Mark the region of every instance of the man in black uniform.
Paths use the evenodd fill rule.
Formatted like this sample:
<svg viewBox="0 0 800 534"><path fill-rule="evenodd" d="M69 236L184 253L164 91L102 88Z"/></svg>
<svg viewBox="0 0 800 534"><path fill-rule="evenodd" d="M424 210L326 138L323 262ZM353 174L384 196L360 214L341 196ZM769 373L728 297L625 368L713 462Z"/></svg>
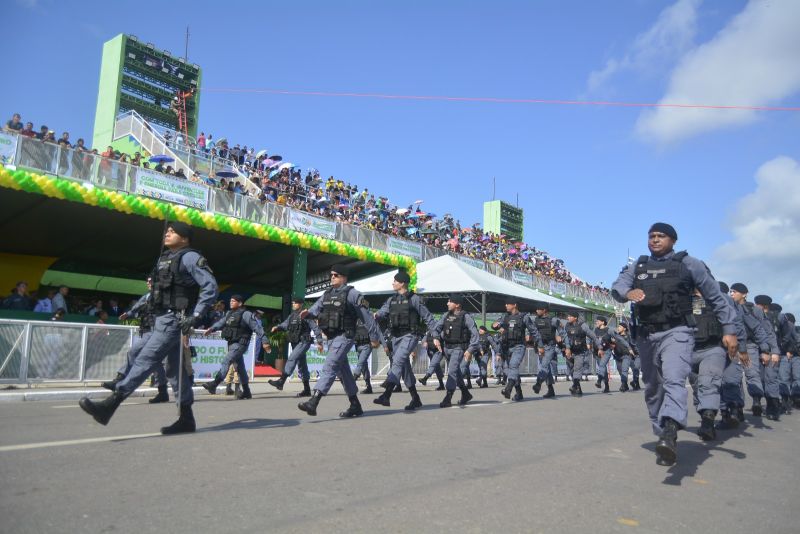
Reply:
<svg viewBox="0 0 800 534"><path fill-rule="evenodd" d="M228 348L219 370L211 381L204 383L203 387L212 395L216 393L216 388L224 379L231 364L235 365L241 384L241 391L237 394L236 399L251 399L252 395L249 386L249 379L244 360L244 354L249 346L250 338L254 332L257 336L256 345L261 343L264 335L263 326L253 313L246 309L243 305L244 299L240 294L233 294L230 299L230 310L218 321L205 330L198 332L204 335L221 330L221 335L228 343ZM263 342L263 346L267 349L268 344Z"/></svg>
<svg viewBox="0 0 800 534"><path fill-rule="evenodd" d="M189 225L181 222L168 223L164 238L164 245L169 249L160 256L153 278L153 305L155 321L153 334L143 347L126 377L116 384L114 394L99 403L85 397L78 404L99 423L106 425L122 402L146 379L154 365L159 364L166 356L167 364L166 373L180 406L180 418L172 425L161 429L162 434L171 434L195 431L195 422L191 408L193 401L191 374L188 370L190 358L182 358L182 334L187 335L214 302L217 294L217 284L205 258L190 247L193 231ZM180 372L180 391L178 391L179 377Z"/></svg>
<svg viewBox="0 0 800 534"><path fill-rule="evenodd" d="M305 319L301 317L304 302L303 298L295 297L292 301L292 313L281 323L272 328L270 332L285 331L289 333L287 337L292 346L292 350L280 378L268 380L268 383L279 390L283 389L285 382L298 366L304 389L295 396L299 397L311 397L310 382L310 376L307 363L307 353L312 343L312 332L317 344L318 353L323 353L322 334L316 322L311 319Z"/></svg>

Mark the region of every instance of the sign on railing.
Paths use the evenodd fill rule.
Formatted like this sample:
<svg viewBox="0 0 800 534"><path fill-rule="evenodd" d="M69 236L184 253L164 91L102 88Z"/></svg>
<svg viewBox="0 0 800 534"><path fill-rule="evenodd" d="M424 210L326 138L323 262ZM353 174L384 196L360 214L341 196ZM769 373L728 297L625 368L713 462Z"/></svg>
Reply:
<svg viewBox="0 0 800 534"><path fill-rule="evenodd" d="M295 210L291 210L289 216L289 220L288 224L289 228L333 239L336 237L336 222L326 219L312 216L306 213L300 212Z"/></svg>
<svg viewBox="0 0 800 534"><path fill-rule="evenodd" d="M136 174L135 194L185 205L191 207L206 210L208 206L208 187L196 184L183 179L175 179L149 169L139 168Z"/></svg>
<svg viewBox="0 0 800 534"><path fill-rule="evenodd" d="M6 165L10 165L14 164L17 145L17 135L10 135L6 133L0 132L0 163Z"/></svg>
<svg viewBox="0 0 800 534"><path fill-rule="evenodd" d="M422 244L391 237L387 239L386 246L388 252L410 256L419 261L423 260L423 248Z"/></svg>
<svg viewBox="0 0 800 534"><path fill-rule="evenodd" d="M511 276L512 282L529 287L533 287L533 276L530 274L517 271L513 270Z"/></svg>
<svg viewBox="0 0 800 534"><path fill-rule="evenodd" d="M567 293L567 286L565 282L558 282L551 280L549 283L550 291L555 294L566 295Z"/></svg>

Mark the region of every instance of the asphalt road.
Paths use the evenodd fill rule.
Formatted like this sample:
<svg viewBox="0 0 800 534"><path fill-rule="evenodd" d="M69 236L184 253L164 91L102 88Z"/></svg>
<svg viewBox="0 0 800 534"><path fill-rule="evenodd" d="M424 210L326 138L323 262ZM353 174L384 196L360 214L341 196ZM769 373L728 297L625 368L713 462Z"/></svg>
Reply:
<svg viewBox="0 0 800 534"><path fill-rule="evenodd" d="M0 523L2 532L281 532L451 532L729 532L797 533L800 529L797 499L800 412L776 423L748 416L748 424L734 431L720 432L720 440L706 445L694 434L700 417L690 416L692 427L679 435L679 464L670 468L658 467L641 392L600 394L587 382L583 399L569 398L566 383L557 384L557 400L541 400L525 385L526 400L515 404L504 400L497 388L474 390L475 400L465 408L438 409L441 393L422 387L424 408L412 414L402 412L409 394L394 394L390 409L372 404L372 395L361 395L367 414L359 419L340 420L337 414L349 404L338 385L320 404L318 417L310 417L296 409L296 384L279 393L263 383L254 385L255 399L240 402L224 396L198 395L195 407L198 433L163 438L157 430L177 418L174 404L148 405L145 398L130 398L105 428L97 424L71 401L0 403Z"/></svg>

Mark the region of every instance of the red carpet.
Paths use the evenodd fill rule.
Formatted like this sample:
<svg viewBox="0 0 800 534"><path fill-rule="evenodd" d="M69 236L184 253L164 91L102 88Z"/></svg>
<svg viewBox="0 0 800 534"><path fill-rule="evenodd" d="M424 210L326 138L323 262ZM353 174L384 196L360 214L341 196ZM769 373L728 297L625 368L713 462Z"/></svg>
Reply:
<svg viewBox="0 0 800 534"><path fill-rule="evenodd" d="M254 377L268 377L279 376L282 374L270 365L256 362L254 370Z"/></svg>

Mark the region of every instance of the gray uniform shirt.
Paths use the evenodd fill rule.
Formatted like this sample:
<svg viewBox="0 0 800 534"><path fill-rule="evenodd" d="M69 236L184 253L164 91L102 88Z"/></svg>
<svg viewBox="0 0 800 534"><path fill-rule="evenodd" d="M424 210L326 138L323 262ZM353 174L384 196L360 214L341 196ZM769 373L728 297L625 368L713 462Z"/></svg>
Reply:
<svg viewBox="0 0 800 534"><path fill-rule="evenodd" d="M242 315L241 322L247 325L256 335L256 342L257 346L262 344L264 333L263 326L260 320L255 315L252 311L246 310ZM220 320L211 325L210 330L215 331L221 330L224 326L226 321L233 312L233 310L229 310Z"/></svg>
<svg viewBox="0 0 800 534"><path fill-rule="evenodd" d="M737 334L735 309L724 297L717 282L713 277L705 264L699 260L687 255L682 262L689 273L696 288L698 288L703 298L711 307L722 326L724 335ZM628 301L626 294L634 288L634 279L636 263L625 266L612 286L612 297L618 301L624 303ZM670 260L676 252L672 251L659 258L651 255L650 259L657 262Z"/></svg>
<svg viewBox="0 0 800 534"><path fill-rule="evenodd" d="M480 344L479 346L480 335L475 322L470 313L462 312L464 315L464 323L470 333L470 338L468 346L465 350L469 352L473 355L480 354ZM433 337L441 340L441 334L445 324L446 318L452 313L448 311L447 313L442 316L438 322L437 321L431 330Z"/></svg>
<svg viewBox="0 0 800 534"><path fill-rule="evenodd" d="M181 263L181 268L190 274L190 275L199 286L199 293L197 302L194 309L193 314L196 317L202 316L213 304L216 300L218 288L216 280L209 268L206 259L201 256L195 251L189 251L182 256Z"/></svg>
<svg viewBox="0 0 800 534"><path fill-rule="evenodd" d="M314 337L316 343L322 343L322 334L316 321L307 317L304 321L305 321L309 329L312 333ZM278 331L287 331L292 315L296 312L292 312L285 320L278 325L276 327Z"/></svg>
<svg viewBox="0 0 800 534"><path fill-rule="evenodd" d="M378 342L380 337L376 323L369 311L364 305L364 300L362 295L356 289L349 286L343 286L339 288L331 288L335 292L342 292L350 288L346 298L347 305L352 307L363 322L368 331L371 342ZM308 309L308 317L317 318L323 308L323 304L324 296L322 296Z"/></svg>
<svg viewBox="0 0 800 534"><path fill-rule="evenodd" d="M429 331L432 331L436 324L436 320L434 317L423 303L418 295L415 293L408 298L410 306L418 313L421 319L426 325ZM391 302L394 297L390 297L376 313L376 319L380 320L388 317L391 304ZM397 296L400 293L396 293Z"/></svg>
<svg viewBox="0 0 800 534"><path fill-rule="evenodd" d="M590 347L593 345L597 350L602 350L602 345L600 340L595 333L589 326L586 322L581 322L580 327L581 331L589 338L591 339ZM571 349L572 342L568 335L565 334L566 346Z"/></svg>
<svg viewBox="0 0 800 534"><path fill-rule="evenodd" d="M737 314L740 314L745 325L748 335L748 341L757 345L761 353L770 353L773 347L768 334L764 327L763 322L765 318L763 311L753 305L752 307L736 304Z"/></svg>

